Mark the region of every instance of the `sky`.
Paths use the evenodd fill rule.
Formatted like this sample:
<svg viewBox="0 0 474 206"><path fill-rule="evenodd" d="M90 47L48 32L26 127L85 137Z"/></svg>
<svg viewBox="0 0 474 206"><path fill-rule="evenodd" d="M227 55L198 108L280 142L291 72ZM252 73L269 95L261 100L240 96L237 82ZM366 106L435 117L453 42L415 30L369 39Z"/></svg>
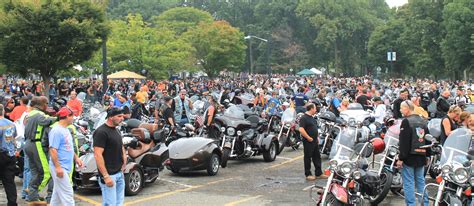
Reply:
<svg viewBox="0 0 474 206"><path fill-rule="evenodd" d="M397 7L407 3L409 1L407 0L386 0L387 4L391 7L397 6L395 7Z"/></svg>

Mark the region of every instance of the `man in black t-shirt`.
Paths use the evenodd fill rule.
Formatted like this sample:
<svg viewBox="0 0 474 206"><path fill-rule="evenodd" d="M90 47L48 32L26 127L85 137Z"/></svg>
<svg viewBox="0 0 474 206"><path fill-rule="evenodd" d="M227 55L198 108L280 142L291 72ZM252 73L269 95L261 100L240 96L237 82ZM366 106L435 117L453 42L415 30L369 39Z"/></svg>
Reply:
<svg viewBox="0 0 474 206"><path fill-rule="evenodd" d="M174 116L172 106L173 100L171 97L167 96L166 96L163 98L164 104L161 109L162 111L162 116L166 123L167 124L174 126L175 124Z"/></svg>
<svg viewBox="0 0 474 206"><path fill-rule="evenodd" d="M123 171L124 171L127 159L124 147L122 141L122 136L116 128L123 120L123 110L117 107L113 107L107 111L107 122L94 131L93 138L94 155L100 175L99 184L101 188L104 205L123 205L124 199L124 192L125 184Z"/></svg>
<svg viewBox="0 0 474 206"><path fill-rule="evenodd" d="M299 131L303 138L304 152L304 163L305 175L307 180L312 181L318 178L328 178L322 173L321 164L321 155L319 151L318 144L318 128L316 120L313 116L317 113L315 104L311 103L306 106L306 110L305 114L301 117L299 125L300 126ZM315 169L315 176L312 175L311 170L311 161L313 162Z"/></svg>

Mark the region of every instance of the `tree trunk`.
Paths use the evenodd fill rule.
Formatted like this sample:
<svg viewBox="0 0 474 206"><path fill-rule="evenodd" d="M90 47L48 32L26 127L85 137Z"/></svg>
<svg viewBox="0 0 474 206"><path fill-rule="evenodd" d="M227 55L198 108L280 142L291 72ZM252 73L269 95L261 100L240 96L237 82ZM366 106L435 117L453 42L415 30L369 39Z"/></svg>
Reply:
<svg viewBox="0 0 474 206"><path fill-rule="evenodd" d="M44 91L45 96L49 99L49 95L50 81L50 76L46 74L42 73L42 75L41 73L42 79L44 83L45 93ZM51 100L50 100L48 101L53 101Z"/></svg>

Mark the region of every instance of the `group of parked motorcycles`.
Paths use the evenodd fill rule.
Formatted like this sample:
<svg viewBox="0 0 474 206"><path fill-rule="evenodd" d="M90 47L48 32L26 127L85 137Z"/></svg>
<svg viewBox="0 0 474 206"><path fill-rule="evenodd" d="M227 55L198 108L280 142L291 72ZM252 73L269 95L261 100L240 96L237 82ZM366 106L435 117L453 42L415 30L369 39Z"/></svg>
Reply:
<svg viewBox="0 0 474 206"><path fill-rule="evenodd" d="M399 152L399 137L401 120L386 118L385 125L376 124L370 116L370 112L364 111L360 106L353 103L339 118L329 111L323 111L318 114L320 129L320 153L329 155L329 167L324 173L329 176L325 186L314 185L311 190L310 196L317 205L378 205L383 201L390 191L396 195L404 196L401 174L401 169L396 166ZM429 199L436 205L471 205L471 189L474 184L474 171L470 161L474 159L474 151L469 151L472 135L470 130L466 128L460 128L452 132L443 146L439 142L441 119L431 119L428 123L429 134L425 135L425 140L431 144L422 147L430 152L425 169L425 174L430 176L437 182L426 184L424 194L416 194L420 197L425 197L429 188L435 188L436 194L430 194Z"/></svg>
<svg viewBox="0 0 474 206"><path fill-rule="evenodd" d="M193 116L190 123L182 125L166 125L163 120L155 121L147 117L126 120L117 128L123 136L123 143L126 149L127 157L127 163L125 171L125 195L136 195L148 184L155 182L159 177L160 172L165 168L176 174L184 174L190 171L205 170L209 176L217 175L220 168L228 167L228 161L235 159L245 159L262 155L265 162L273 162L286 146L296 150L302 142L298 132L298 120L294 109L286 108L270 115L261 115L262 108L249 108L248 103L244 98L253 98L239 95L228 100L223 108L219 108L220 112L216 115L214 123L210 126L203 125L203 121L197 121L197 116L204 120L206 101L193 96ZM100 179L93 152L92 132L105 122L107 106L99 103L84 103L84 114L76 120L74 124L78 131L79 155L85 166L75 168L74 185L76 189L98 189ZM148 103L145 108L153 110L154 103ZM241 99L240 104L235 104L237 99ZM211 136L211 131L218 135ZM148 114L154 114L148 110Z"/></svg>

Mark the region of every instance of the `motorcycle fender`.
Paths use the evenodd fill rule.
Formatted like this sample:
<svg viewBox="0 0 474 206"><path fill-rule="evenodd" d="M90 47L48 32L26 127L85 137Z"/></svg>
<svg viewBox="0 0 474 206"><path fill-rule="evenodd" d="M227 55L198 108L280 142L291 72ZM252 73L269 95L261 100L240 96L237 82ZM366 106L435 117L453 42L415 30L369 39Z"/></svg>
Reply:
<svg viewBox="0 0 474 206"><path fill-rule="evenodd" d="M274 134L270 134L266 135L264 134L260 134L263 135L263 138L261 138L260 146L264 149L267 150L269 150L271 143L275 138L276 140L276 136Z"/></svg>
<svg viewBox="0 0 474 206"><path fill-rule="evenodd" d="M137 163L133 162L128 162L130 163L127 163L124 174L130 173L129 172L130 170L135 167L139 167L141 166Z"/></svg>
<svg viewBox="0 0 474 206"><path fill-rule="evenodd" d="M346 189L340 185L333 183L331 186L330 192L333 194L336 199L342 203L347 204L348 204L348 194Z"/></svg>

